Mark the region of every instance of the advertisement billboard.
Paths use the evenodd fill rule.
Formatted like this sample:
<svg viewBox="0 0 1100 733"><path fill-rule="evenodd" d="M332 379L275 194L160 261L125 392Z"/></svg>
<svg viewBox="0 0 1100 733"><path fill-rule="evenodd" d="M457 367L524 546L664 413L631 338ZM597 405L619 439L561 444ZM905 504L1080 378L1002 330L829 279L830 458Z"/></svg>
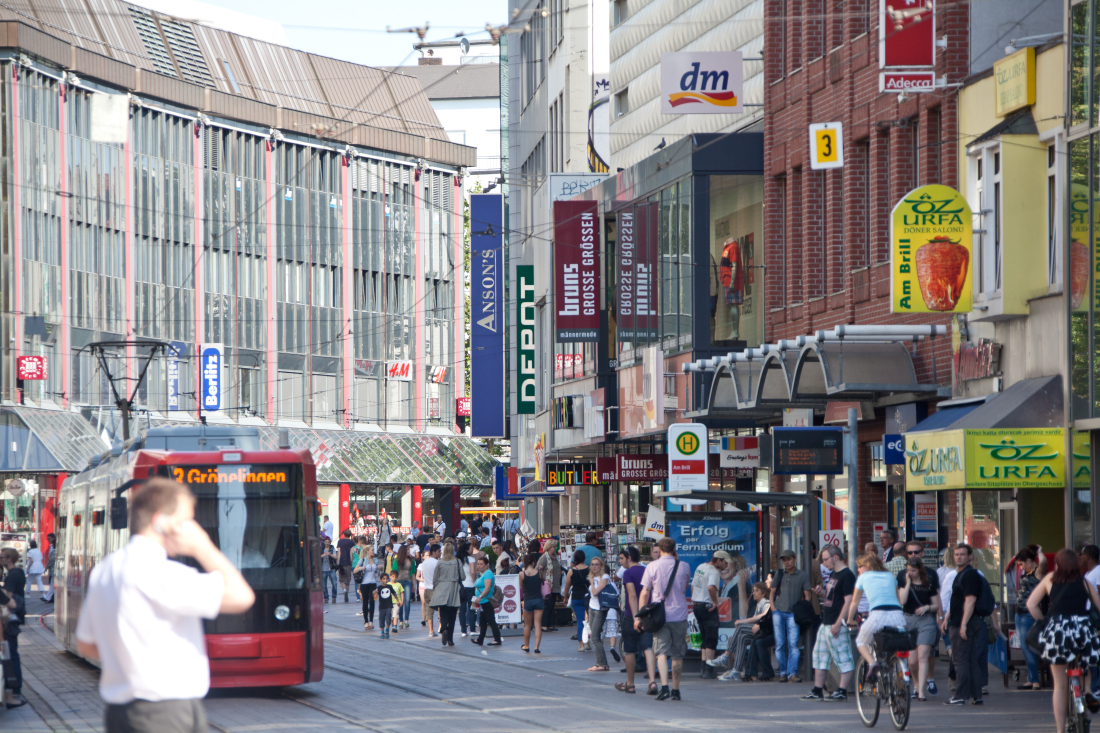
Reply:
<svg viewBox="0 0 1100 733"><path fill-rule="evenodd" d="M901 67L906 68L934 67L936 59L935 32L935 0L908 0L903 4L888 0L880 0L879 60L881 68Z"/></svg>
<svg viewBox="0 0 1100 733"><path fill-rule="evenodd" d="M515 381L517 392L516 413L521 414L534 414L536 402L535 310L534 293L535 288L534 267L529 265L516 266L516 293L517 311L516 315L517 341L517 377Z"/></svg>
<svg viewBox="0 0 1100 733"><path fill-rule="evenodd" d="M471 436L476 437L504 437L505 427L504 385L505 381L505 321L503 311L504 303L503 196L493 194L475 194L471 196L470 213L471 253L470 276L470 318L471 340L470 365L471 395Z"/></svg>
<svg viewBox="0 0 1100 733"><path fill-rule="evenodd" d="M919 187L909 192L894 208L891 215L891 312L896 313L969 313L972 308L972 254L973 216L966 199L956 190L946 186L934 184Z"/></svg>
<svg viewBox="0 0 1100 733"><path fill-rule="evenodd" d="M674 52L661 54L661 114L737 114L743 112L743 54L739 51L717 52Z"/></svg>
<svg viewBox="0 0 1100 733"><path fill-rule="evenodd" d="M739 602L743 591L746 602L751 603L751 585L760 579L759 514L754 512L726 512L728 513L690 514L669 513L665 515L666 520L665 535L676 542L678 558L689 565L693 575L698 566L709 561L715 551L723 550L733 558L731 572L727 572L728 579L724 578L719 589L719 608L720 616L719 649L725 649L729 636L733 633L734 623L740 616ZM742 569L749 570L749 577L745 580L743 590L735 575Z"/></svg>
<svg viewBox="0 0 1100 733"><path fill-rule="evenodd" d="M553 203L554 219L554 309L557 342L598 342L600 326L599 295L601 284L599 258L598 203L594 201L557 201Z"/></svg>

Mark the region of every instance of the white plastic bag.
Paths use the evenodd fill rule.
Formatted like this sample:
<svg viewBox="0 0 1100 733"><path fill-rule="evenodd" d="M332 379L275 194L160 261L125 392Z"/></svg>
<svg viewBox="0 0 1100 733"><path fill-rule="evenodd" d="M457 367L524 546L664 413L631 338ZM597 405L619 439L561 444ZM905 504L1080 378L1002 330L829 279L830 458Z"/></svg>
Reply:
<svg viewBox="0 0 1100 733"><path fill-rule="evenodd" d="M589 622L586 620L584 623L582 632L581 641L586 645L590 643L591 633Z"/></svg>

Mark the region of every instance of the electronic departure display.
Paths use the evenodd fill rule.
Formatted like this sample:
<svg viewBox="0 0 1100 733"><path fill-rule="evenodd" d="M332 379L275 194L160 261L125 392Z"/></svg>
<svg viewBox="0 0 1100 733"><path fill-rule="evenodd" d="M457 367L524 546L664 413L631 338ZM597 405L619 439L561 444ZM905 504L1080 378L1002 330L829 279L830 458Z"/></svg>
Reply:
<svg viewBox="0 0 1100 733"><path fill-rule="evenodd" d="M811 474L838 474L844 471L843 431L839 428L775 428L773 432L774 452L774 466L773 473L786 475Z"/></svg>
<svg viewBox="0 0 1100 733"><path fill-rule="evenodd" d="M224 465L172 466L167 467L167 474L175 480L188 485L197 496L219 493L218 486L242 486L247 494L281 495L289 494L292 486L296 485L299 473L294 465L284 464L222 464Z"/></svg>

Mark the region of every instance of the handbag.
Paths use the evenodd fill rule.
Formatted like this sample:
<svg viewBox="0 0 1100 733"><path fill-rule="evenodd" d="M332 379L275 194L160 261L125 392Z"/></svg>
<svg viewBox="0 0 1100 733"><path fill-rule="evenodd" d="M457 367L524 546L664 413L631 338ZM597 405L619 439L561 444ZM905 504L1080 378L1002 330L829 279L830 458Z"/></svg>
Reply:
<svg viewBox="0 0 1100 733"><path fill-rule="evenodd" d="M496 609L500 607L504 599L503 592L499 586L494 581L494 588L488 599L488 602L491 608Z"/></svg>
<svg viewBox="0 0 1100 733"><path fill-rule="evenodd" d="M1024 642L1028 648L1037 655L1041 655L1043 651L1043 647L1039 637L1050 621L1049 609L1056 607L1057 603L1052 597L1048 609L1048 613L1041 619L1036 621L1027 634ZM1058 598L1060 599L1065 591L1064 587L1059 594Z"/></svg>
<svg viewBox="0 0 1100 733"><path fill-rule="evenodd" d="M609 580L604 589L599 592L598 597L598 602L601 610L615 609L619 610L619 592L616 586Z"/></svg>
<svg viewBox="0 0 1100 733"><path fill-rule="evenodd" d="M661 601L647 604L639 609L635 617L640 623L642 631L654 633L664 626L666 622L665 607L665 601L672 588L680 562L677 557Z"/></svg>
<svg viewBox="0 0 1100 733"><path fill-rule="evenodd" d="M796 624L801 627L807 626L812 624L816 617L812 603L803 598L795 603L792 607L792 613Z"/></svg>

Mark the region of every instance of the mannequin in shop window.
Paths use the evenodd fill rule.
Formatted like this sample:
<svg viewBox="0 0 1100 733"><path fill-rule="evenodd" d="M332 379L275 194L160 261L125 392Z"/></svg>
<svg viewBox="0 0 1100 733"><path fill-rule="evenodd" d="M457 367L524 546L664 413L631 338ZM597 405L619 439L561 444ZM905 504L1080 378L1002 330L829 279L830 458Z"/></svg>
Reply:
<svg viewBox="0 0 1100 733"><path fill-rule="evenodd" d="M744 301L745 281L740 244L737 238L731 237L725 241L722 252L720 267L720 278L723 289L725 302L729 310L731 322L728 339L733 340L739 339L740 317L741 306Z"/></svg>

